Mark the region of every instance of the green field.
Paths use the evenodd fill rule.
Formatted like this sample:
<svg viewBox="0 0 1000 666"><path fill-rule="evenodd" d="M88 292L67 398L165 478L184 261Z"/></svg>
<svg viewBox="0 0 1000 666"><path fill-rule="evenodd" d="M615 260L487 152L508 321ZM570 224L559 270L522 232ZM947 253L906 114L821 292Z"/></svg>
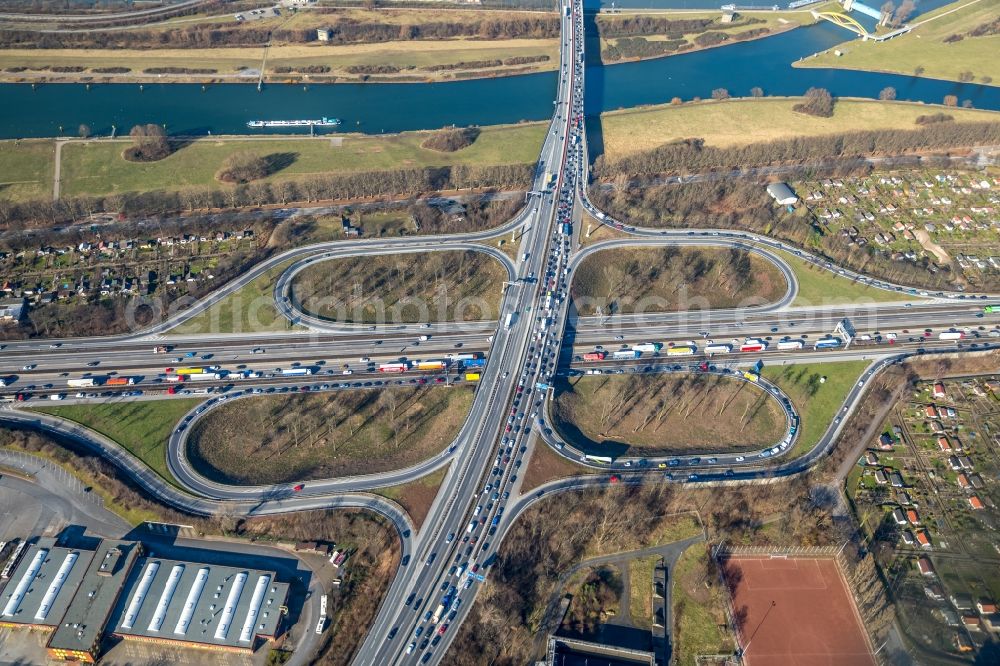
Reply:
<svg viewBox="0 0 1000 666"><path fill-rule="evenodd" d="M725 622L723 591L715 579L710 587L705 584L705 561L708 556L704 544L698 543L688 548L679 558L666 583L672 586L672 598L673 606L671 616L673 627L667 627L667 631L676 634L673 638L676 663L682 666L698 666L697 656L705 654L731 654L733 649L731 637L719 627Z"/></svg>
<svg viewBox="0 0 1000 666"><path fill-rule="evenodd" d="M177 485L167 467L166 458L166 446L170 433L184 415L203 400L199 398L70 405L34 408L38 411L79 423L113 440L143 462L168 482Z"/></svg>
<svg viewBox="0 0 1000 666"><path fill-rule="evenodd" d="M182 189L186 187L227 187L215 179L215 175L228 155L241 151L249 151L264 156L273 156L275 161L287 165L269 176L269 180L307 177L311 175L456 165L484 165L533 163L537 158L546 130L544 123L484 128L476 141L469 147L449 153L425 149L420 145L428 136L428 132L413 132L390 136L347 135L340 137L235 139L202 138L185 145L163 160L150 163L130 163L121 157L122 151L131 143L102 141L74 142L64 146L62 154L62 195L67 196L87 194L98 195L116 192ZM0 179L7 181L29 179L25 174L14 168L0 172Z"/></svg>
<svg viewBox="0 0 1000 666"><path fill-rule="evenodd" d="M297 260L291 259L270 269L241 288L200 314L168 331L168 335L184 335L214 333L261 332L268 331L276 332L300 329L278 313L274 305L273 291L275 283L282 272Z"/></svg>
<svg viewBox="0 0 1000 666"><path fill-rule="evenodd" d="M660 556L655 555L629 560L630 602L631 619L635 627L644 628L650 628L652 624L653 576L653 571L656 565L661 560Z"/></svg>
<svg viewBox="0 0 1000 666"><path fill-rule="evenodd" d="M799 307L874 302L898 302L922 300L916 297L871 287L835 274L828 270L817 268L812 264L787 252L775 250L789 265L796 277L800 289L792 303L792 307Z"/></svg>
<svg viewBox="0 0 1000 666"><path fill-rule="evenodd" d="M16 141L0 141L0 200L7 199L13 201L19 201L37 199L51 199L53 191L53 179L55 148L51 140L18 140Z"/></svg>
<svg viewBox="0 0 1000 666"><path fill-rule="evenodd" d="M728 147L758 143L798 136L811 136L877 129L916 129L915 117L938 112L939 107L913 103L847 99L837 100L832 118L821 118L793 112L792 108L801 98L762 98L688 103L674 106L662 105L601 114L605 158L613 161L632 153L648 150L669 142L692 137L702 138L708 146ZM998 121L1000 116L997 112L960 109L947 109L957 122ZM736 95L747 95L749 90L733 90L729 93Z"/></svg>
<svg viewBox="0 0 1000 666"><path fill-rule="evenodd" d="M800 417L799 437L791 453L792 457L805 453L815 445L836 417L846 396L870 362L862 360L838 362L764 367L762 373L763 377L773 382L789 396ZM826 377L826 381L821 383L821 377Z"/></svg>
<svg viewBox="0 0 1000 666"><path fill-rule="evenodd" d="M857 39L837 45L817 55L794 63L799 67L829 67L898 73L913 76L918 67L922 68L920 76L958 81L962 80L962 74L971 72L975 83L1000 85L1000 34L996 33L973 37L967 35L969 31L997 19L998 9L995 0L962 0L915 18L911 32L881 43ZM954 35L963 35L960 41L945 42ZM843 53L838 58L836 51Z"/></svg>

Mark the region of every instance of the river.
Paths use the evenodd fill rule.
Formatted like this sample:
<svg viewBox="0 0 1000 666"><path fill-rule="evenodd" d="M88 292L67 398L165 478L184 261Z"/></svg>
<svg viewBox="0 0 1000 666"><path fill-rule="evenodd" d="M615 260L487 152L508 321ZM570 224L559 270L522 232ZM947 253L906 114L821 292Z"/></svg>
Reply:
<svg viewBox="0 0 1000 666"><path fill-rule="evenodd" d="M195 135L246 133L247 120L335 117L344 119L340 130L375 134L458 125L489 125L548 119L557 82L555 72L510 77L441 83L298 85L266 85L260 92L251 84L145 84L104 84L87 86L83 84L0 84L0 138L37 137L73 134L82 122L90 126L95 134L107 135L113 124L121 134L139 122L163 124L170 133ZM594 64L587 68L587 114L666 102L676 96L684 100L710 96L714 88L725 88L734 96L746 95L756 85L770 95L800 95L811 86L826 87L836 96L874 97L886 86L896 87L898 99L940 103L946 94L970 101L976 108L1000 110L1000 87L939 81L908 76L827 69L795 69L790 63L846 40L851 33L825 22L762 39L660 59L606 66ZM664 0L670 4L694 7L718 6L720 0ZM943 0L925 1L924 8L940 5Z"/></svg>

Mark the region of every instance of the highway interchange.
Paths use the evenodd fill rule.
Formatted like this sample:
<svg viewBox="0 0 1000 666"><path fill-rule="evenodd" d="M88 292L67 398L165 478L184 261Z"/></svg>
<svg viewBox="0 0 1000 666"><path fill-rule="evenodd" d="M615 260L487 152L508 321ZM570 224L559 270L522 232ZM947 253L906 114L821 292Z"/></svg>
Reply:
<svg viewBox="0 0 1000 666"><path fill-rule="evenodd" d="M640 229L610 219L587 200L586 138L582 129L583 66L582 7L577 0L564 15L560 77L552 122L543 145L531 198L521 213L500 228L470 234L323 243L289 250L266 260L212 294L149 328L127 336L10 342L1 350L0 374L14 381L5 391L43 397L64 395L67 402L165 399L165 367L181 364L218 364L233 374L202 385L214 393L185 416L168 441L168 467L185 491L178 490L114 442L77 424L5 403L0 421L43 430L71 440L109 459L157 499L175 508L204 516L224 512L259 515L324 508L366 508L389 518L401 534L404 559L354 660L358 664L438 663L467 614L498 545L519 514L548 495L610 483L609 467L619 482L753 483L800 474L829 452L872 378L880 369L916 353L974 351L997 346L981 307L1000 302L996 296L949 293L923 294L841 269L774 239L742 232ZM759 358L770 364L866 359L871 361L819 442L804 455L786 461L780 454L793 449L796 412L776 387L760 381L760 386L782 404L789 426L787 447L762 458L761 451L642 460L625 458L600 466L600 473L550 482L522 496L520 475L538 441L575 460L581 455L547 427L546 392L538 387L559 374L587 372L693 372L704 361L716 372L736 376ZM331 392L414 381L377 374L369 363L437 357L479 351L487 356L470 413L450 448L409 468L380 474L309 481L299 493L289 484L244 487L216 483L198 474L187 461L185 442L192 423L219 405L269 392L307 389ZM481 250L498 259L508 273L496 321L361 325L321 320L301 310L290 291L295 275L310 264L351 256L450 250ZM570 304L569 285L581 261L604 248L635 246L738 246L776 265L787 281L787 292L774 303L753 303L737 309L578 318ZM179 335L171 330L211 309L272 269L288 263L274 287L274 305L289 322L288 332ZM809 308L793 306L799 289L794 273L777 250L789 252L847 279L901 294L901 302ZM583 362L585 352L654 340L679 344L733 343L751 336L775 341L787 336L805 341L803 349L676 359L644 356L629 362ZM447 466L439 493L419 531L398 505L368 491L410 481ZM582 210L631 236L578 248ZM142 380L122 390L66 390L66 377L103 376L110 371ZM850 347L814 351L812 341L831 334L847 318L858 332ZM511 232L521 232L514 260L488 243ZM463 382L465 377L453 370L420 378L430 384ZM285 377L276 370L297 364L316 371L307 377ZM939 340L936 334L949 329L962 330L964 340ZM435 622L431 616L447 595L449 604ZM234 380L237 371L260 372L260 377ZM903 302L903 296L926 296L925 300ZM169 345L168 353L152 353L157 345ZM569 236L560 225L575 221Z"/></svg>

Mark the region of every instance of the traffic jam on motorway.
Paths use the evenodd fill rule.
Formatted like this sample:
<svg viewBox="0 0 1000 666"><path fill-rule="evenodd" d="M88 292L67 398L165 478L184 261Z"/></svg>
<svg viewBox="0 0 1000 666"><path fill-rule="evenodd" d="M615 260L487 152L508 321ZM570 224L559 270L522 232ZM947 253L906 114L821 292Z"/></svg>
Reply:
<svg viewBox="0 0 1000 666"><path fill-rule="evenodd" d="M251 369L244 365L228 370L217 364L205 365L170 366L148 378L143 375L124 375L111 371L65 379L66 388L77 390L71 396L76 399L88 399L112 397L138 397L151 390L168 395L191 395L228 392L235 388L231 381L284 381L286 385L252 388L247 391L256 394L264 393L310 391L412 384L453 384L461 382L478 382L487 360L482 352L447 354L444 358L419 360L402 358L391 362L377 363L368 357L359 358L359 371L371 375L412 375L405 378L346 381L300 385L287 382L323 375L354 375L353 369L324 369L325 360L308 365L296 361L285 367L279 367L269 371ZM71 394L51 383L38 386L27 384L14 393L0 396L1 400L22 402L32 400L37 392L46 392L36 397L52 400L64 400ZM197 352L191 351L172 360L176 363L210 359L213 355L204 353L199 360ZM0 387L15 384L16 377L0 377ZM157 354L169 352L171 347L157 345L152 351ZM265 354L265 348L257 347L250 350L251 355ZM22 368L26 372L37 368L33 363ZM87 365L98 366L100 361L93 361ZM222 385L205 386L211 382Z"/></svg>
<svg viewBox="0 0 1000 666"><path fill-rule="evenodd" d="M623 344L618 349L608 350L602 345L595 345L594 350L573 356L573 362L596 363L611 361L632 361L652 357L682 358L700 355L710 359L728 355L759 354L776 351L786 352L835 350L843 348L849 343L857 347L891 346L900 343L926 343L934 341L961 346L967 341L973 341L983 337L1000 338L1000 328L972 327L967 326L962 328L952 327L947 330L935 332L932 327L919 330L902 329L898 332L876 332L858 335L848 339L839 335L825 334L814 340L809 340L809 334L794 336L784 336L774 341L774 336L750 337L724 342L707 339L708 332L701 333L706 339L702 345L695 341L665 342L645 342L631 345ZM595 367L584 370L570 368L565 374L572 376L583 374L606 374L606 370ZM970 347L979 346L978 342L968 342ZM779 331L775 326L771 332Z"/></svg>
<svg viewBox="0 0 1000 666"><path fill-rule="evenodd" d="M443 579L432 598L417 598L414 592L404 602L418 615L417 625L405 649L406 654L421 653L420 662L426 663L456 617L463 602L462 594L476 583L485 581L485 572L492 562L491 539L498 531L511 491L524 460L532 420L537 419L558 363L560 340L554 332L555 323L563 313L567 290L568 262L571 245L575 175L579 173L582 119L582 46L575 45L573 103L567 113L573 120L565 123L570 134L562 182L559 173L544 172L542 191L549 195L553 187L557 188L556 224L549 239L551 248L538 294L539 304L534 316L533 330L495 458L462 534L451 532L444 536L441 548L445 549L458 540L457 550ZM521 313L511 312L505 315L502 325L509 330L519 320ZM564 7L564 18L577 22L575 30L582 31L582 18ZM540 280L530 273L522 279L525 284L533 284ZM431 566L439 555L437 551L430 554L424 565ZM397 625L385 638L392 641L399 629ZM532 313L529 307L523 315L528 316ZM530 255L524 254L521 261L526 261ZM557 112L557 121L564 117Z"/></svg>

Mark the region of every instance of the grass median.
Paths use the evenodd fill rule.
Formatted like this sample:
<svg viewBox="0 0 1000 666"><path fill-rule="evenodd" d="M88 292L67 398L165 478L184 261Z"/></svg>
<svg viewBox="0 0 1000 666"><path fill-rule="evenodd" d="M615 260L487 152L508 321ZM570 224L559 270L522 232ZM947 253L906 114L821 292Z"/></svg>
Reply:
<svg viewBox="0 0 1000 666"><path fill-rule="evenodd" d="M37 411L76 422L95 431L116 442L171 484L180 487L167 467L166 454L167 442L172 431L183 416L203 400L197 398L118 402L105 402L93 404L64 405L47 407L34 407Z"/></svg>

